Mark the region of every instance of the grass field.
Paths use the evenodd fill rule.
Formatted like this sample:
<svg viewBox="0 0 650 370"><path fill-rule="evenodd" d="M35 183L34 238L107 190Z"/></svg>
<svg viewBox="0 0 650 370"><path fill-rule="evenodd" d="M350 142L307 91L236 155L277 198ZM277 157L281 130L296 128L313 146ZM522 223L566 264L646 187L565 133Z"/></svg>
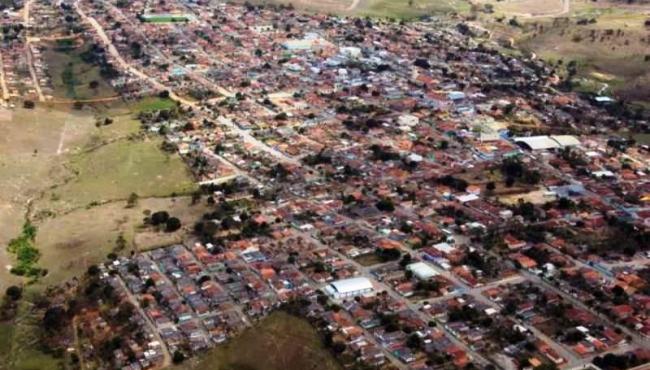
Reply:
<svg viewBox="0 0 650 370"><path fill-rule="evenodd" d="M176 368L175 370L308 370L314 369L323 370L340 370L341 368L334 358L323 346L317 333L306 321L282 312L276 312L263 320L255 327L247 330L225 345L217 347L204 356Z"/></svg>
<svg viewBox="0 0 650 370"><path fill-rule="evenodd" d="M209 209L205 202L191 206L191 197L179 197L175 198L141 198L133 208L126 208L126 202L113 202L88 209L83 208L54 218L48 218L41 222L36 242L42 252L41 266L48 269L49 273L43 280L44 284L55 284L84 272L90 265L103 261L109 253L116 251L116 240L120 234L127 240L127 247L121 252L128 253L136 246L138 250L157 244L168 244L171 237L179 239L184 230L172 234L150 231L142 228L142 219L146 210L153 212L163 210L180 219L183 226L189 228ZM135 243L136 239L145 239L149 244Z"/></svg>
<svg viewBox="0 0 650 370"><path fill-rule="evenodd" d="M170 109L176 106L176 102L168 98L148 97L149 98L144 98L137 102L133 106L133 110L137 112L144 112L153 111L157 110Z"/></svg>
<svg viewBox="0 0 650 370"><path fill-rule="evenodd" d="M181 194L191 192L195 187L189 172L181 158L175 154L167 154L160 151L161 139L134 140L124 139L101 146L89 152L82 152L71 157L68 165L71 171L75 174L73 179L61 186L57 187L46 193L55 208L76 208L113 200L126 199L132 192L141 197L163 197L174 193Z"/></svg>
<svg viewBox="0 0 650 370"><path fill-rule="evenodd" d="M462 13L469 10L469 2L462 0L365 0L361 0L358 7L354 10L358 15L377 17L406 18L405 19L413 18L424 15L430 15L456 13Z"/></svg>

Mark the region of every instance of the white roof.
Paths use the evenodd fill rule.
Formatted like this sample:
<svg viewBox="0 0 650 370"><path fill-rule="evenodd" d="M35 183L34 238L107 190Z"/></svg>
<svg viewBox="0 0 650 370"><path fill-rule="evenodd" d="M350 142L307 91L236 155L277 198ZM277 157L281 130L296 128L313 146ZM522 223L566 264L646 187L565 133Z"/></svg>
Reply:
<svg viewBox="0 0 650 370"><path fill-rule="evenodd" d="M513 138L516 143L523 143L527 145L531 150L540 150L553 149L560 148L560 144L554 140L553 140L548 136L533 136L529 137L517 137Z"/></svg>
<svg viewBox="0 0 650 370"><path fill-rule="evenodd" d="M351 293L368 289L373 289L373 285L369 279L365 277L357 277L348 279L340 280L333 282L329 285L333 290L335 292L341 294Z"/></svg>
<svg viewBox="0 0 650 370"><path fill-rule="evenodd" d="M417 262L407 265L406 268L407 270L412 271L415 276L420 279L428 279L439 274L431 267L427 264L423 262Z"/></svg>
<svg viewBox="0 0 650 370"><path fill-rule="evenodd" d="M578 146L582 143L574 136L570 135L554 135L550 136L550 138L558 143L563 147L574 146Z"/></svg>
<svg viewBox="0 0 650 370"><path fill-rule="evenodd" d="M456 250L456 248L449 244L444 242L443 242L441 243L440 243L433 245L433 249L434 248L444 253L448 254Z"/></svg>
<svg viewBox="0 0 650 370"><path fill-rule="evenodd" d="M463 203L476 200L480 198L475 194L463 194L465 195L460 195L455 198L460 202Z"/></svg>
<svg viewBox="0 0 650 370"><path fill-rule="evenodd" d="M516 137L512 139L517 143L521 143L525 144L532 150L542 150L563 148L564 147L577 146L581 144L579 140L575 136L569 135L554 135L552 136L540 136L520 137Z"/></svg>

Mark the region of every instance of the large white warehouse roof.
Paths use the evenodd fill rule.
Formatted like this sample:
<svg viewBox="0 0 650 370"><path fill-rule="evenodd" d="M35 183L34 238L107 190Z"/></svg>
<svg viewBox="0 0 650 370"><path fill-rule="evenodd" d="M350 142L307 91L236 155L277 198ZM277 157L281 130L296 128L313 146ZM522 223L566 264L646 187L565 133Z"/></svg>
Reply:
<svg viewBox="0 0 650 370"><path fill-rule="evenodd" d="M364 277L357 277L355 278L345 279L336 281L331 283L330 286L337 294L346 294L365 290L369 289L373 289L373 285L369 279Z"/></svg>
<svg viewBox="0 0 650 370"><path fill-rule="evenodd" d="M580 141L576 137L569 135L555 135L551 136L541 136L519 137L514 137L513 139L516 143L525 145L532 150L538 150L557 149L565 147L576 146L580 145Z"/></svg>

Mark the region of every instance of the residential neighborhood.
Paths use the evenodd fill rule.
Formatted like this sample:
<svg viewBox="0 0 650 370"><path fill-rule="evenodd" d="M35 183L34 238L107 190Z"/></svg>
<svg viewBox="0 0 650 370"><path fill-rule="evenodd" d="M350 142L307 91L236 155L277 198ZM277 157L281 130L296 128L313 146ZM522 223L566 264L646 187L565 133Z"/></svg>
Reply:
<svg viewBox="0 0 650 370"><path fill-rule="evenodd" d="M62 287L52 290L48 313L73 312L74 337L53 322L51 344L58 341L77 356L80 369L158 369L200 358L213 348L223 346L276 311L287 311L310 322L344 369L644 369L650 361L650 148L631 137L633 132L649 132L650 122L627 112L619 101L567 90L557 66L534 57L514 57L502 51L472 22L426 17L410 22L304 13L288 5L239 4L210 0L63 1L29 1L24 23L15 23L16 13L3 13L2 83L5 99L18 95L36 103L56 102L42 44L46 34L71 33L92 44L86 55L124 100L152 97L175 102L169 107L142 112L137 117L145 133L163 139L163 151L180 155L199 186L191 201L209 207L199 220L180 226L180 242L111 255ZM144 215L141 228L155 231L171 219L164 208ZM89 102L76 98L79 110Z"/></svg>

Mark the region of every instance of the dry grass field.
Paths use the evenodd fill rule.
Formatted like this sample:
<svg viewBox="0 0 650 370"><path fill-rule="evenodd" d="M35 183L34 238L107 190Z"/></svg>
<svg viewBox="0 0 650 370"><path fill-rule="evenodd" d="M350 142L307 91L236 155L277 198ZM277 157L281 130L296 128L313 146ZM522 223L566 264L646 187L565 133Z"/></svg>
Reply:
<svg viewBox="0 0 650 370"><path fill-rule="evenodd" d="M185 196L173 198L141 198L134 207L128 209L125 201L112 202L88 209L81 208L61 216L42 220L36 242L42 253L41 266L50 270L42 283L55 284L85 271L89 266L105 259L108 253L115 252L128 253L133 250L142 250L154 245L158 246L180 241L183 233L192 228L194 222L207 212L207 204L204 202L191 205L191 197ZM153 212L165 209L172 215L180 219L184 227L175 233L164 233L143 227L142 221L148 211ZM121 234L127 241L127 247L121 251L116 250L117 239Z"/></svg>

